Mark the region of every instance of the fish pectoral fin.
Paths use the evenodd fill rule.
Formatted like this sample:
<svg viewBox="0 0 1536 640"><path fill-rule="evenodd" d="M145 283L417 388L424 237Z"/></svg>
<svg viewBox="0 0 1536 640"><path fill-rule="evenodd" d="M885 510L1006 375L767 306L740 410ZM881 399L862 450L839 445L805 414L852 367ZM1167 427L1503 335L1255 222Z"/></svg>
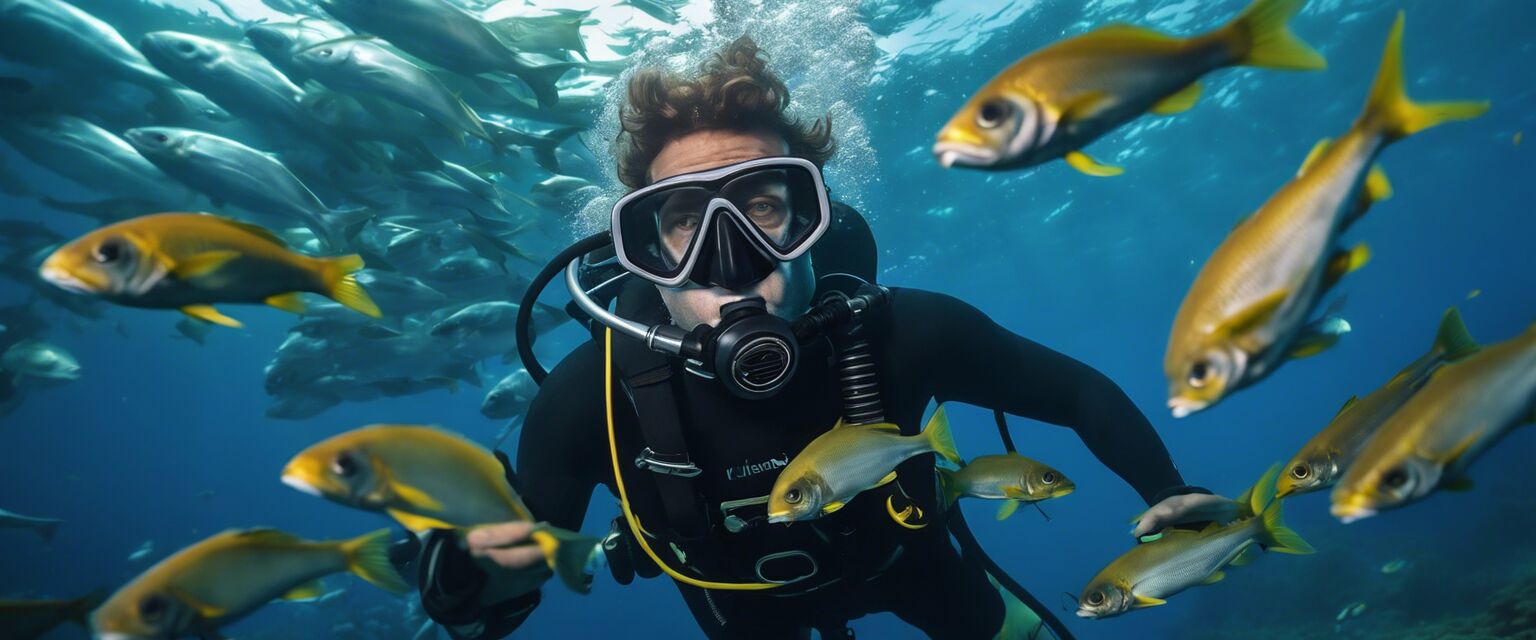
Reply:
<svg viewBox="0 0 1536 640"><path fill-rule="evenodd" d="M893 482L897 479L897 472L893 470L870 488L877 488Z"/></svg>
<svg viewBox="0 0 1536 640"><path fill-rule="evenodd" d="M1016 500L1005 500L999 507L996 517L997 521L1003 521L1011 517L1018 509L1021 502Z"/></svg>
<svg viewBox="0 0 1536 640"><path fill-rule="evenodd" d="M1318 141L1309 152L1298 170L1296 175L1299 177L1307 173L1323 155L1332 143L1332 138L1325 137Z"/></svg>
<svg viewBox="0 0 1536 640"><path fill-rule="evenodd" d="M410 505L419 509L436 511L442 509L443 505L424 491L391 478L391 488L397 496Z"/></svg>
<svg viewBox="0 0 1536 640"><path fill-rule="evenodd" d="M240 256L239 252L231 250L216 250L199 254L177 261L171 271L172 275L179 279L185 280L210 274L228 262Z"/></svg>
<svg viewBox="0 0 1536 640"><path fill-rule="evenodd" d="M1225 336L1241 335L1264 323L1288 300L1291 293L1289 289L1278 289L1251 304L1232 316L1217 329L1218 334Z"/></svg>
<svg viewBox="0 0 1536 640"><path fill-rule="evenodd" d="M1368 173L1362 193L1362 197L1370 202L1379 202L1390 198L1393 193L1393 188L1387 175L1379 163L1375 163Z"/></svg>
<svg viewBox="0 0 1536 640"><path fill-rule="evenodd" d="M1336 416L1341 415L1351 407L1358 401L1358 396L1354 396L1352 395L1344 404L1336 414Z"/></svg>
<svg viewBox="0 0 1536 640"><path fill-rule="evenodd" d="M1166 600L1138 594L1133 594L1135 601L1133 608L1146 608L1165 605Z"/></svg>
<svg viewBox="0 0 1536 640"><path fill-rule="evenodd" d="M1441 488L1448 491L1457 492L1465 492L1474 489L1474 483L1470 477L1463 475L1451 479L1445 482Z"/></svg>
<svg viewBox="0 0 1536 640"><path fill-rule="evenodd" d="M1222 571L1217 570L1200 583L1203 585L1210 585L1219 582L1225 578L1226 574Z"/></svg>
<svg viewBox="0 0 1536 640"><path fill-rule="evenodd" d="M1063 122L1079 122L1091 119L1106 109L1113 103L1114 99L1106 93L1095 91L1090 91L1077 96L1070 102L1062 106L1060 118Z"/></svg>
<svg viewBox="0 0 1536 640"><path fill-rule="evenodd" d="M268 297L263 301L268 305L278 309L301 315L306 313L307 307L300 296L298 292L289 292L291 293L280 294Z"/></svg>
<svg viewBox="0 0 1536 640"><path fill-rule="evenodd" d="M279 599L286 600L304 600L319 597L325 593L324 585L320 578L298 586L283 594Z"/></svg>
<svg viewBox="0 0 1536 640"><path fill-rule="evenodd" d="M1157 115L1172 115L1184 112L1192 108L1197 102L1202 92L1202 86L1196 82L1166 97L1156 103L1151 107L1150 112Z"/></svg>
<svg viewBox="0 0 1536 640"><path fill-rule="evenodd" d="M847 504L842 501L835 501L826 504L822 508L822 514L824 515L833 513L843 508Z"/></svg>
<svg viewBox="0 0 1536 640"><path fill-rule="evenodd" d="M228 613L226 609L209 604L189 594L185 590L174 587L168 588L173 597L181 601L196 611L203 619L212 619L221 617Z"/></svg>
<svg viewBox="0 0 1536 640"><path fill-rule="evenodd" d="M409 530L418 533L436 529L452 530L457 528L453 525L433 518L405 512L397 509L386 509L387 514Z"/></svg>
<svg viewBox="0 0 1536 640"><path fill-rule="evenodd" d="M1119 175L1124 172L1123 168L1103 164L1081 151L1074 150L1064 155L1064 160L1073 168L1086 175L1097 177L1110 177Z"/></svg>
<svg viewBox="0 0 1536 640"><path fill-rule="evenodd" d="M1480 428L1469 435L1442 456L1436 461L1443 465L1449 465L1455 462L1467 452L1481 437L1484 430Z"/></svg>
<svg viewBox="0 0 1536 640"><path fill-rule="evenodd" d="M1229 566L1240 567L1250 564L1263 553L1258 544L1250 544L1235 556L1228 564Z"/></svg>
<svg viewBox="0 0 1536 640"><path fill-rule="evenodd" d="M243 328L242 323L219 312L212 305L189 305L181 307L180 311L191 317L222 326L233 328Z"/></svg>

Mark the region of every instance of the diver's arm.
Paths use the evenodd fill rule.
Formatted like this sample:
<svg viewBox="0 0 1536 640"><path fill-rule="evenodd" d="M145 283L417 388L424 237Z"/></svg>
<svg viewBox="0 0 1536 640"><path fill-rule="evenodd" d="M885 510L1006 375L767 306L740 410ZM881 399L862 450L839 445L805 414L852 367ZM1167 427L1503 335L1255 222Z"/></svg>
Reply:
<svg viewBox="0 0 1536 640"><path fill-rule="evenodd" d="M912 337L928 343L923 350L939 401L960 401L1074 429L1093 454L1152 504L1174 494L1205 491L1186 485L1151 423L1112 380L1088 365L1004 329L979 310L955 298L931 292L900 289L893 303L900 322L913 322L924 329Z"/></svg>
<svg viewBox="0 0 1536 640"><path fill-rule="evenodd" d="M508 471L508 481L515 487L535 517L565 529L579 530L593 489L601 481L607 443L600 441L602 415L590 396L602 387L596 343L588 342L568 355L547 378L530 407L519 439L516 475ZM539 589L529 590L521 572L496 566L497 557L488 552L476 559L454 533L435 531L428 539L421 567L422 608L458 640L481 640L504 637L519 627L541 600ZM522 550L509 546L504 559Z"/></svg>

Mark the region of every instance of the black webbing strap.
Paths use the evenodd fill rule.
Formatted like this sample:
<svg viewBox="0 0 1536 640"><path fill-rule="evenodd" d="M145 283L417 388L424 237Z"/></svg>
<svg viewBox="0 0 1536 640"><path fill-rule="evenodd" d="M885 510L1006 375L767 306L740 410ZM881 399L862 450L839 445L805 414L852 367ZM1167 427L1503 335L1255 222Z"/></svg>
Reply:
<svg viewBox="0 0 1536 640"><path fill-rule="evenodd" d="M618 369L626 392L634 404L644 446L636 465L654 480L670 531L683 539L695 539L703 536L707 529L705 511L691 478L699 472L689 457L675 395L674 363L668 358L647 348L637 340L614 336L614 366Z"/></svg>

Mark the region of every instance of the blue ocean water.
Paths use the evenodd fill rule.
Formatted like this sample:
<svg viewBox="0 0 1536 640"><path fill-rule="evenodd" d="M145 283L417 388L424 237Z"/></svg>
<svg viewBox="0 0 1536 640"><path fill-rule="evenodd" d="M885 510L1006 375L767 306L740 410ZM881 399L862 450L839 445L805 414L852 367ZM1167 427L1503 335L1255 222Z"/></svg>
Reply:
<svg viewBox="0 0 1536 640"><path fill-rule="evenodd" d="M829 186L868 215L879 243L883 284L939 290L971 302L1007 328L1102 369L1150 416L1188 482L1234 496L1322 428L1349 396L1370 391L1427 349L1443 309L1457 304L1479 341L1506 340L1536 320L1535 160L1515 136L1536 126L1534 4L1517 0L1474 2L1312 0L1292 24L1330 60L1324 73L1223 70L1209 76L1203 100L1188 112L1168 118L1145 117L1090 147L1096 157L1127 168L1123 177L1088 178L1057 162L1026 171L988 173L940 168L928 151L937 129L970 93L1011 62L1042 45L1105 24L1128 21L1186 35L1212 28L1241 10L1242 0L944 2L834 7L747 3L688 6L683 23L669 28L626 8L614 19L671 29L675 40L639 57L661 61L670 48L755 28L810 114L832 110L846 147L829 168ZM145 541L154 541L150 561L225 528L265 525L316 538L350 537L388 522L300 494L277 481L282 466L297 450L334 433L371 423L436 423L488 442L503 425L479 414L480 394L473 387L341 405L307 420L268 419L262 370L294 319L280 310L235 307L245 330L214 329L203 346L173 336L176 313L108 307L102 319L81 318L37 299L26 284L3 281L0 305L33 304L49 319L45 337L77 356L85 375L70 383L30 390L16 411L0 418L0 508L67 521L50 545L23 531L0 530L0 596L68 596L123 583L149 564L125 559ZM1078 638L1293 637L1439 637L1439 625L1483 618L1496 593L1536 576L1531 470L1536 434L1518 429L1471 468L1476 487L1346 526L1331 517L1320 494L1287 501L1287 522L1318 548L1316 556L1270 556L1215 585L1179 594L1168 605L1102 621L1080 620L1060 608L1102 567L1132 545L1126 520L1144 507L1132 490L1093 458L1070 430L1013 419L1019 449L1063 471L1079 485L1076 494L1044 504L1049 521L1028 510L998 524L986 503L964 503L978 537L1000 565L1065 618ZM1294 363L1210 410L1177 421L1168 415L1161 361L1173 315L1200 266L1234 225L1290 177L1317 139L1340 134L1358 113L1396 11L1406 10L1405 55L1410 94L1427 99L1485 98L1494 106L1484 117L1419 134L1388 149L1381 158L1396 190L1345 237L1372 246L1373 260L1337 288L1353 331L1328 353ZM602 575L588 597L551 587L520 637L694 637L699 634L670 583L653 579L621 587ZM324 606L272 604L226 631L234 638L407 638L405 603L351 578L332 578L345 597ZM0 218L39 221L71 237L92 228L91 220L45 208L32 198L0 196ZM951 407L961 451L968 457L1001 450L989 411ZM37 190L64 200L88 199L88 187L47 173L6 146L0 160ZM887 613L854 622L860 638L905 638L917 635ZM586 531L599 534L616 511L616 500L598 493L589 507ZM540 356L551 363L582 337L569 327L539 342ZM613 123L601 120L588 140L600 168L609 166L602 146ZM1369 604L1363 615L1337 627L1334 614L1355 601ZM862 32L812 28L820 11ZM579 223L543 241L542 256L574 237ZM1469 637L1530 637L1484 629L1462 623ZM494 359L485 365L489 382L511 369ZM1386 575L1378 567L1400 558L1409 568ZM850 64L829 74L829 56ZM79 629L62 629L50 637L79 637Z"/></svg>

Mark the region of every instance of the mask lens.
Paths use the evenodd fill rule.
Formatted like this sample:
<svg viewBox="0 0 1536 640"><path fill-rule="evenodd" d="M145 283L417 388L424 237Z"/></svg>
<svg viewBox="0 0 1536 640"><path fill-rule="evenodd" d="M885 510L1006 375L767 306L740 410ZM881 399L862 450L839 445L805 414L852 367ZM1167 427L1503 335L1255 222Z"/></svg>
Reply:
<svg viewBox="0 0 1536 640"><path fill-rule="evenodd" d="M627 204L619 220L621 227L617 236L624 244L626 257L637 266L651 273L665 277L672 277L680 271L692 246L698 237L707 204L713 195L712 190L694 186L681 186L650 194Z"/></svg>
<svg viewBox="0 0 1536 640"><path fill-rule="evenodd" d="M774 167L745 174L731 180L720 189L719 196L730 201L752 224L771 248L781 253L789 253L802 244L817 227L822 215L815 181L809 171L799 167Z"/></svg>

